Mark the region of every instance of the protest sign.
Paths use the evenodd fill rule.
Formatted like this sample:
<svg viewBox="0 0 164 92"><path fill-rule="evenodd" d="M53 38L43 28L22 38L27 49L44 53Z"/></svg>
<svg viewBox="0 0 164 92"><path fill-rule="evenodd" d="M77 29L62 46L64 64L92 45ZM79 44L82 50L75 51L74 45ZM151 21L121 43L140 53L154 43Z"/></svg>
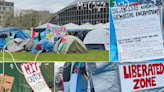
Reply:
<svg viewBox="0 0 164 92"><path fill-rule="evenodd" d="M53 92L51 90L45 81L45 80L41 72L39 65L39 63L27 62L29 63L25 63L20 65L24 76L28 84L34 92Z"/></svg>
<svg viewBox="0 0 164 92"><path fill-rule="evenodd" d="M54 36L57 37L64 37L66 34L66 27L62 27L62 25L60 30L54 30Z"/></svg>
<svg viewBox="0 0 164 92"><path fill-rule="evenodd" d="M8 76L0 75L0 92L11 92L12 86L14 81L14 77Z"/></svg>
<svg viewBox="0 0 164 92"><path fill-rule="evenodd" d="M164 58L164 53L163 44L161 27L160 22L160 18L158 6L157 6L153 4L144 4L140 5L136 5L127 7L121 7L120 10L116 7L112 7L111 10L114 23L115 30L117 42L118 54L119 61L141 61L157 59Z"/></svg>
<svg viewBox="0 0 164 92"><path fill-rule="evenodd" d="M121 83L121 88L122 92L129 92L141 90L148 89L156 88L160 87L164 87L164 63L145 63L147 64L140 63L142 64L136 63L138 64L132 64L120 65L118 66L119 70L119 75Z"/></svg>

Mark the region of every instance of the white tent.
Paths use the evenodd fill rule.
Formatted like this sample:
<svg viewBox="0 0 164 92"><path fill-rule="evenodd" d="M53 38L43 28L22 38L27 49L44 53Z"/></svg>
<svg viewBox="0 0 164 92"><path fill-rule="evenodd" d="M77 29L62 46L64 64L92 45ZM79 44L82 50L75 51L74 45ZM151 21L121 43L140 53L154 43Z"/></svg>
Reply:
<svg viewBox="0 0 164 92"><path fill-rule="evenodd" d="M92 48L103 49L104 51L105 47L106 49L105 44L109 44L109 30L103 29L96 29L91 31L90 31L86 36L83 41L83 42L86 46L88 49L94 49Z"/></svg>
<svg viewBox="0 0 164 92"><path fill-rule="evenodd" d="M99 28L109 28L109 23L110 22L106 23L98 27Z"/></svg>
<svg viewBox="0 0 164 92"><path fill-rule="evenodd" d="M101 23L94 25L94 28L101 28L101 26L105 25Z"/></svg>
<svg viewBox="0 0 164 92"><path fill-rule="evenodd" d="M72 23L70 23L62 26L66 27L66 29L80 29L80 26Z"/></svg>
<svg viewBox="0 0 164 92"><path fill-rule="evenodd" d="M90 30L94 29L94 25L93 25L89 23L84 23L86 24L80 25L81 30L82 29L92 29Z"/></svg>
<svg viewBox="0 0 164 92"><path fill-rule="evenodd" d="M61 28L60 26L53 24L49 23L44 23L46 24L41 25L35 28L47 28L48 24L49 24L50 28L51 31L51 28L58 30L62 29Z"/></svg>

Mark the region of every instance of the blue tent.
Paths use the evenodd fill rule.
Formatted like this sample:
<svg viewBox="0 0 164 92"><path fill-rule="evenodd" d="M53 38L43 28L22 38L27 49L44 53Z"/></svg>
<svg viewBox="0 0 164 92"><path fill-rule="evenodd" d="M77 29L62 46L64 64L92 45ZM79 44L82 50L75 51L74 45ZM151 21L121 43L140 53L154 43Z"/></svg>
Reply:
<svg viewBox="0 0 164 92"><path fill-rule="evenodd" d="M5 44L2 40L1 38L0 41L0 47L4 47L5 45Z"/></svg>
<svg viewBox="0 0 164 92"><path fill-rule="evenodd" d="M0 29L0 33L3 32L5 32L10 31L15 33L17 37L22 39L25 40L23 39L28 39L29 37L21 30L17 28L11 27L7 27Z"/></svg>

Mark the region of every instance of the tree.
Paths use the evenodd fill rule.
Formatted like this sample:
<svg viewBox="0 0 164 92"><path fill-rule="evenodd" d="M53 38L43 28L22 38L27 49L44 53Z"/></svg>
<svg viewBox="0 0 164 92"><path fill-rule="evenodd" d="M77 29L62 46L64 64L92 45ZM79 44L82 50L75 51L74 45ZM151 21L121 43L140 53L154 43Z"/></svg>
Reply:
<svg viewBox="0 0 164 92"><path fill-rule="evenodd" d="M29 29L30 31L31 27L37 27L39 23L39 16L37 11L30 9L31 10L26 9L28 10L17 10L13 13L14 12L6 13L5 12L5 16L2 27L15 27L21 29Z"/></svg>

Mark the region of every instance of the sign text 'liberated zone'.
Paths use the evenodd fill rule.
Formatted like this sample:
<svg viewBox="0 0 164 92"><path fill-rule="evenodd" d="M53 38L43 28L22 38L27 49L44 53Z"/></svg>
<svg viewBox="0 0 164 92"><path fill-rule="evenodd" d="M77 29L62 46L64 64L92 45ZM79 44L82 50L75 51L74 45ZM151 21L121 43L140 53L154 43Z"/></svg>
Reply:
<svg viewBox="0 0 164 92"><path fill-rule="evenodd" d="M164 87L164 63L147 63L145 64L135 64L123 65L119 65L120 76L122 92L126 92L142 90L147 89L155 88L160 87Z"/></svg>

